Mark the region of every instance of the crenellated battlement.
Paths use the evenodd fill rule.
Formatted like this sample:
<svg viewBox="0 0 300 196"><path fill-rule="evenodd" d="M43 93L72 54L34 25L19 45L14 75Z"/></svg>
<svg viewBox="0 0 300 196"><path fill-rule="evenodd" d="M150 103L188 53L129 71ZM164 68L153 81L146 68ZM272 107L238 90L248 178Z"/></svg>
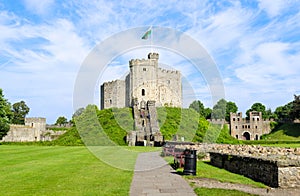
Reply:
<svg viewBox="0 0 300 196"><path fill-rule="evenodd" d="M148 59L153 59L158 60L159 58L159 54L157 53L149 53L148 55Z"/></svg>
<svg viewBox="0 0 300 196"><path fill-rule="evenodd" d="M156 105L159 106L168 105L177 107L181 107L181 99L182 95L181 88L181 72L174 69L169 70L160 68L158 60L160 55L157 53L149 53L146 59L130 59L129 64L130 71L125 80L120 80L120 82L117 80L106 82L101 85L101 109L115 107L129 107L133 106L133 99L136 98L140 101L143 100L147 101L152 100L156 101Z"/></svg>
<svg viewBox="0 0 300 196"><path fill-rule="evenodd" d="M152 65L150 62L154 61L153 60L157 62L158 62L159 56L159 54L157 53L149 53L148 55L148 59L132 59L129 61L129 65L130 67L134 66L143 65L143 66Z"/></svg>
<svg viewBox="0 0 300 196"><path fill-rule="evenodd" d="M118 80L107 81L109 82L104 82L103 85L109 85L114 84L120 82L124 82L121 80L116 79Z"/></svg>

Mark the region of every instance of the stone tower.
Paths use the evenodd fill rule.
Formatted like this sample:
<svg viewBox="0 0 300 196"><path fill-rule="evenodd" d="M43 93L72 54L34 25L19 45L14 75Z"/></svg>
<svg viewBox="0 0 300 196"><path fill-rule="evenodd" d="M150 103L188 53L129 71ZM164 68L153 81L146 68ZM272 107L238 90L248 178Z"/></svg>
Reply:
<svg viewBox="0 0 300 196"><path fill-rule="evenodd" d="M129 67L130 73L126 77L125 81L123 80L117 80L109 82L106 82L101 85L101 109L109 108L114 107L120 108L125 107L133 107L134 100L139 102L139 103L143 102L154 101L156 106L168 106L181 107L182 101L181 72L174 70L169 70L163 69L158 67L159 53L149 53L147 59L133 59L129 61Z"/></svg>
<svg viewBox="0 0 300 196"><path fill-rule="evenodd" d="M143 59L141 60L137 59L129 61L130 73L130 87L129 91L131 95L130 98L134 98L140 101L156 100L157 92L156 94L157 84L157 79L158 61L159 55L156 53L150 53L147 60ZM132 103L132 100L129 101Z"/></svg>

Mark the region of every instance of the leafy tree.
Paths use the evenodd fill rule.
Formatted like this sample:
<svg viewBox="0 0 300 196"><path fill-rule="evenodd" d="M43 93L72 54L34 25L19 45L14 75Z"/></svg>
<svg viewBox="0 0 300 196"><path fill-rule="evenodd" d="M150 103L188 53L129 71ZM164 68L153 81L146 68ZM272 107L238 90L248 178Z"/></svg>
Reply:
<svg viewBox="0 0 300 196"><path fill-rule="evenodd" d="M283 120L283 121L287 120L291 120L291 118L290 114L293 108L293 103L291 102L287 104L286 105L277 107L274 113L275 119L278 120Z"/></svg>
<svg viewBox="0 0 300 196"><path fill-rule="evenodd" d="M216 103L218 104L214 105L212 112L212 118L217 119L223 119L225 118L226 110L226 105L227 103L225 99L221 99Z"/></svg>
<svg viewBox="0 0 300 196"><path fill-rule="evenodd" d="M299 96L295 95L294 94L294 98L295 98L293 102L291 103L293 104L292 107L293 107L291 113L291 117L294 119L300 119L300 94Z"/></svg>
<svg viewBox="0 0 300 196"><path fill-rule="evenodd" d="M205 117L206 119L210 119L211 118L212 110L211 108L205 108Z"/></svg>
<svg viewBox="0 0 300 196"><path fill-rule="evenodd" d="M203 103L199 100L197 100L193 101L190 105L189 108L193 109L199 113L200 115L201 116L207 118L209 118L211 114L211 109L209 108L205 108Z"/></svg>
<svg viewBox="0 0 300 196"><path fill-rule="evenodd" d="M213 108L212 114L212 118L217 119L226 119L224 120L229 121L230 119L230 113L236 113L238 109L238 108L235 103L230 101L228 102L224 99L220 99L217 103Z"/></svg>
<svg viewBox="0 0 300 196"><path fill-rule="evenodd" d="M21 102L17 102L12 105L13 118L12 121L13 124L24 124L25 122L25 116L29 113L30 109L26 104L24 101L19 101Z"/></svg>
<svg viewBox="0 0 300 196"><path fill-rule="evenodd" d="M193 109L199 113L200 115L203 114L205 109L203 104L200 100L196 100L192 102L189 106L189 108Z"/></svg>
<svg viewBox="0 0 300 196"><path fill-rule="evenodd" d="M226 103L226 111L225 120L228 121L230 120L230 113L233 112L231 113L236 113L238 110L238 108L234 102L229 101L229 102Z"/></svg>
<svg viewBox="0 0 300 196"><path fill-rule="evenodd" d="M1 88L0 90L0 139L2 139L2 137L6 135L9 130L9 124L11 120L12 116L11 107L10 103L5 99Z"/></svg>
<svg viewBox="0 0 300 196"><path fill-rule="evenodd" d="M247 119L249 119L249 113L253 111L262 112L262 118L265 119L269 118L268 114L267 116L266 107L261 103L254 103L251 107L251 108L246 111Z"/></svg>
<svg viewBox="0 0 300 196"><path fill-rule="evenodd" d="M69 122L70 123L74 125L75 125L75 118L79 116L84 112L85 108L78 108L74 113L72 116L72 120L71 118Z"/></svg>
<svg viewBox="0 0 300 196"><path fill-rule="evenodd" d="M66 125L68 122L66 117L62 116L58 117L58 119L56 121L55 125L61 125L59 126L63 125Z"/></svg>

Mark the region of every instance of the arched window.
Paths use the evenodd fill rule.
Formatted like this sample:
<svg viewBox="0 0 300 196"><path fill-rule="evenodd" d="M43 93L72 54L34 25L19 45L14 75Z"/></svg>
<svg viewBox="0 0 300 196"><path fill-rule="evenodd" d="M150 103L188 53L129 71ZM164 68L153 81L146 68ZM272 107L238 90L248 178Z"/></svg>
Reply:
<svg viewBox="0 0 300 196"><path fill-rule="evenodd" d="M145 96L145 89L142 89L142 96Z"/></svg>

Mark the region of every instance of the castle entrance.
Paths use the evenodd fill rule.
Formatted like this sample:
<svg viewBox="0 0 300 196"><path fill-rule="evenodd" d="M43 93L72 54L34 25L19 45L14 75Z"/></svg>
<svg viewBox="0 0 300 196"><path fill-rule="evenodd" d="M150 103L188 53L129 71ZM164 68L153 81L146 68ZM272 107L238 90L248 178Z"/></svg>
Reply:
<svg viewBox="0 0 300 196"><path fill-rule="evenodd" d="M250 140L250 133L249 132L246 132L243 134L244 140Z"/></svg>

